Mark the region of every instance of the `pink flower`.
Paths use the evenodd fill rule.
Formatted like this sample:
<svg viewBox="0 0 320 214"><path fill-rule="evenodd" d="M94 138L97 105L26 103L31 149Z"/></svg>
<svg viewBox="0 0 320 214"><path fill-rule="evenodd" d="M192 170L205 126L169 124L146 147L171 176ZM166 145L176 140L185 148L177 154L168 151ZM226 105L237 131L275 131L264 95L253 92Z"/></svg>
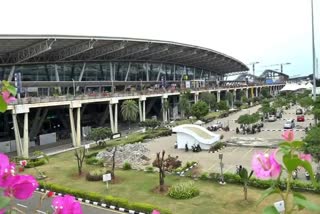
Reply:
<svg viewBox="0 0 320 214"><path fill-rule="evenodd" d="M291 130L285 130L282 135L282 136L286 141L290 142L294 140L294 134L293 130L289 129Z"/></svg>
<svg viewBox="0 0 320 214"><path fill-rule="evenodd" d="M160 211L156 210L154 210L153 209L152 214L160 214Z"/></svg>
<svg viewBox="0 0 320 214"><path fill-rule="evenodd" d="M304 160L310 162L312 161L312 157L311 154L299 154L299 158L302 160Z"/></svg>
<svg viewBox="0 0 320 214"><path fill-rule="evenodd" d="M3 100L8 104L12 103L12 102L16 101L16 98L12 96L10 96L10 92L6 91L3 91L2 94Z"/></svg>
<svg viewBox="0 0 320 214"><path fill-rule="evenodd" d="M252 160L252 168L257 178L265 179L276 178L280 175L281 171L281 166L276 160L275 155L277 151L276 149L271 155L260 152L255 154Z"/></svg>
<svg viewBox="0 0 320 214"><path fill-rule="evenodd" d="M38 183L33 176L29 175L14 175L16 176L12 176L8 179L7 186L4 193L5 195L6 196L13 197L20 200L25 200L30 198L35 190L39 186Z"/></svg>
<svg viewBox="0 0 320 214"><path fill-rule="evenodd" d="M25 167L27 164L27 160L22 160L19 162L21 166Z"/></svg>
<svg viewBox="0 0 320 214"><path fill-rule="evenodd" d="M4 154L0 153L0 187L6 187L8 184L8 179L12 176L14 176L15 172L15 164L9 162L9 158Z"/></svg>
<svg viewBox="0 0 320 214"><path fill-rule="evenodd" d="M59 196L55 197L52 202L52 205L54 209L54 214L83 214L81 206L79 202L75 200L75 197L68 195L63 196L65 197Z"/></svg>

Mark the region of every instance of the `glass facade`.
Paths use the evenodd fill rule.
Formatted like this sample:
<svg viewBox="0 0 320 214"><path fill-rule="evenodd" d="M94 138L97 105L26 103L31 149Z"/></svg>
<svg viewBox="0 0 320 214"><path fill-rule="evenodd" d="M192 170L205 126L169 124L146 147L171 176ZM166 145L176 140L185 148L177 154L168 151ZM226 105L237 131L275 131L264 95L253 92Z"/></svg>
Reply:
<svg viewBox="0 0 320 214"><path fill-rule="evenodd" d="M197 68L174 64L157 63L129 62L97 62L91 63L76 63L52 64L20 65L15 67L15 72L20 72L23 81L56 81L56 76L58 73L60 81L73 81L71 80L79 81L83 70L84 69L82 76L81 81L110 81L112 77L116 81L160 81L162 77L169 81L181 81L183 77L188 76L187 80L200 79L213 79L216 75L212 72ZM0 67L0 80L8 79L12 66L8 66L6 67Z"/></svg>

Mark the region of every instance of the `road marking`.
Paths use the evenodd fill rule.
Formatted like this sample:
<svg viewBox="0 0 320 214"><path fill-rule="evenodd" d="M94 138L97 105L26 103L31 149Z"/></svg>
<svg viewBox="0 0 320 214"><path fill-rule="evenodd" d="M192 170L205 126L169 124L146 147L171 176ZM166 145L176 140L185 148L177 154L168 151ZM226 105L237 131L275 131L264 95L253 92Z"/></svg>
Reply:
<svg viewBox="0 0 320 214"><path fill-rule="evenodd" d="M41 210L36 210L36 212L43 214L47 214L47 212L39 211Z"/></svg>
<svg viewBox="0 0 320 214"><path fill-rule="evenodd" d="M96 208L103 210L107 210L107 211L115 213L119 213L123 214L123 212L118 211L106 208L95 205L85 203L81 202L82 205L88 206Z"/></svg>
<svg viewBox="0 0 320 214"><path fill-rule="evenodd" d="M29 208L27 206L17 203L17 205L24 208Z"/></svg>
<svg viewBox="0 0 320 214"><path fill-rule="evenodd" d="M249 149L243 156L242 154L241 162L247 155L248 154L253 151L254 148ZM228 168L225 172L229 172L231 169L235 167L236 166L232 166ZM240 163L240 165L241 165L241 164Z"/></svg>

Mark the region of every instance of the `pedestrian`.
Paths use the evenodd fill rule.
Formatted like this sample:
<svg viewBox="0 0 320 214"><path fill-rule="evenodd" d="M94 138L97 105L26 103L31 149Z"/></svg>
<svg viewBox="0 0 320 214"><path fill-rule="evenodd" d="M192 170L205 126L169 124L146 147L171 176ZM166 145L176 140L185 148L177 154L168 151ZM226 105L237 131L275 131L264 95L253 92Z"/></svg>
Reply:
<svg viewBox="0 0 320 214"><path fill-rule="evenodd" d="M236 129L236 134L240 134L238 133L240 132L238 126Z"/></svg>
<svg viewBox="0 0 320 214"><path fill-rule="evenodd" d="M189 151L188 144L185 144L185 151L188 152Z"/></svg>

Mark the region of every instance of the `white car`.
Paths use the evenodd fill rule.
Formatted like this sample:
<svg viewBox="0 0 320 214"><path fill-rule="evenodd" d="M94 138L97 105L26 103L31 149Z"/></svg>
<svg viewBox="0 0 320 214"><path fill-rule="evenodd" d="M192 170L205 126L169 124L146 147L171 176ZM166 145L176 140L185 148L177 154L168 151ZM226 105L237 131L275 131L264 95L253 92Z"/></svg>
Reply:
<svg viewBox="0 0 320 214"><path fill-rule="evenodd" d="M277 119L275 115L269 115L268 120L269 122L273 122L277 120Z"/></svg>
<svg viewBox="0 0 320 214"><path fill-rule="evenodd" d="M293 129L295 127L295 123L293 119L291 120L287 120L284 125L284 129Z"/></svg>

